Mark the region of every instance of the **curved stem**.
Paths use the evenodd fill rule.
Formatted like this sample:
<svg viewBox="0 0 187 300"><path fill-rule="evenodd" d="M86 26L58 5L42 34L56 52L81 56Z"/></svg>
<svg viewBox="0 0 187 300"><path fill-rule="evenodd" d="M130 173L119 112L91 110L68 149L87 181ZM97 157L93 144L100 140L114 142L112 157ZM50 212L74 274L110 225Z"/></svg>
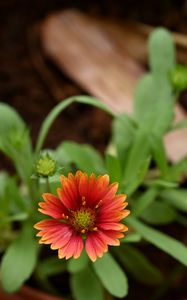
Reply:
<svg viewBox="0 0 187 300"><path fill-rule="evenodd" d="M44 121L40 131L39 134L36 146L35 153L38 154L42 147L48 132L50 128L55 120L63 110L73 103L76 102L80 103L94 106L99 108L110 114L110 115L114 117L116 115L108 107L97 99L92 97L86 96L73 96L59 103L49 114Z"/></svg>

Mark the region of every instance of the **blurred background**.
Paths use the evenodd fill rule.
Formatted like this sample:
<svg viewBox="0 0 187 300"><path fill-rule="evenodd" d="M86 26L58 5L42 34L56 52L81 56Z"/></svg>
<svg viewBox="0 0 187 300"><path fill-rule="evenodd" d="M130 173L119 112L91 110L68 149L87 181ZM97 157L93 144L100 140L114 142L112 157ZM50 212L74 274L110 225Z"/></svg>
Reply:
<svg viewBox="0 0 187 300"><path fill-rule="evenodd" d="M113 22L134 21L138 21L149 25L156 26L162 25L172 30L176 31L185 35L187 30L187 1L181 0L172 1L170 0L159 1L153 0L132 0L120 1L106 0L86 1L80 0L76 1L60 0L31 0L0 0L0 97L1 101L6 102L17 109L30 128L34 144L41 123L45 116L58 101L72 95L88 93L88 91L69 76L50 59L45 53L40 37L40 26L44 19L54 13L70 9L76 9L87 14L101 19L110 18ZM80 142L86 142L92 144L102 151L107 143L110 133L110 120L107 115L97 109L83 106L72 105L56 122L52 130L49 135L46 146L54 147L61 139L73 139ZM9 162L3 159L0 166L5 167L9 166ZM137 47L137 54L139 50Z"/></svg>
<svg viewBox="0 0 187 300"><path fill-rule="evenodd" d="M163 26L180 34L178 41L181 51L179 57L183 63L187 63L187 1L183 0L141 0L126 0L122 1L104 0L87 1L81 0L74 1L62 0L0 0L0 100L9 104L15 108L29 126L33 142L35 144L39 129L44 118L59 101L73 95L84 94L102 95L102 91L107 90L116 74L117 82L121 75L121 82L129 82L124 88L126 93L124 98L131 101L135 82L147 68L146 43L150 27L141 28L140 23L155 27ZM58 118L48 136L45 146L53 149L62 139L70 139L78 142L91 144L103 152L110 138L111 121L110 117L98 109L81 105L73 104ZM90 65L91 49L86 57L80 53L84 50L83 45L86 41L90 43L97 40L98 36L92 36L93 31L88 31L95 26L100 29L105 24L105 20L109 20L114 24L119 24L119 27L114 29L113 33L107 31L107 42L113 44L114 35L116 40L115 47L111 47L113 51L112 58L113 65L110 70L108 63L111 63L110 56L105 57L107 47L103 50L104 44L93 43L93 48L98 46L103 54ZM57 39L57 31L62 29L62 25L53 28L53 35L46 23L52 14L58 18L58 13L64 13L67 9L76 10L73 16L63 19L63 24L67 30L69 26L74 34L75 39L71 35L63 36L60 31ZM136 25L136 44L132 44L134 31L126 36L123 31L125 39L118 30L123 22L129 22ZM82 18L74 19L77 10L87 17L86 21L89 26L83 30L89 34L81 37L80 25ZM97 68L103 72L105 80L98 89L99 83L88 76ZM0 153L0 168L5 168L12 172L11 162ZM69 49L79 67L79 54L81 66L87 68L87 72L80 68L80 74L81 80L79 80L79 68L71 63L71 56L66 57ZM119 89L117 88L104 95L102 99L110 99L109 93L114 100L119 96L113 92ZM180 100L183 107L187 107L187 96L184 92ZM124 57L123 73L119 73L113 66L120 66ZM176 292L179 297L186 295L186 291L181 289ZM46 50L50 43L53 55ZM151 247L150 256L157 257ZM136 300L135 292L132 286L132 294ZM108 76L115 70L113 77ZM181 286L185 287L186 283L181 282ZM142 38L138 39L139 30ZM137 291L142 291L140 285ZM55 33L57 40L53 40ZM75 40L79 36L77 45ZM40 30L45 27L45 32ZM94 83L96 88L92 89ZM72 21L77 19L77 23ZM58 52L58 56L53 54ZM48 43L43 42L47 39ZM100 63L101 68L97 67ZM55 52L58 47L59 51ZM49 30L51 35L48 35Z"/></svg>

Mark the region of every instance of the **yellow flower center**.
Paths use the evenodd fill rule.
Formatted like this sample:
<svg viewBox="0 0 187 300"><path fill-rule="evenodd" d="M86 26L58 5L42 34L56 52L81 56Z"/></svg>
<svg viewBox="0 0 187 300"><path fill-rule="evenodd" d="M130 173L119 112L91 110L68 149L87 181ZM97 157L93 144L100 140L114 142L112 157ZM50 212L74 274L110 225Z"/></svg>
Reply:
<svg viewBox="0 0 187 300"><path fill-rule="evenodd" d="M71 212L70 222L77 232L84 234L88 232L88 231L92 231L96 230L95 224L96 216L95 210L85 207L82 207L80 210Z"/></svg>

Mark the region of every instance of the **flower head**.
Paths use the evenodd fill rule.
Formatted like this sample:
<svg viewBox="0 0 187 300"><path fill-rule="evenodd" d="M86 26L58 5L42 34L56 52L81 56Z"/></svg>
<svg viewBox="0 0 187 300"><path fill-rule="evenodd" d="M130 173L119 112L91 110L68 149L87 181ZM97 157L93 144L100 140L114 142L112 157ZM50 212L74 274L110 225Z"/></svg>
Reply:
<svg viewBox="0 0 187 300"><path fill-rule="evenodd" d="M40 156L40 158L36 161L35 168L35 172L38 176L42 177L46 177L51 176L55 173L56 169L56 161L47 153L45 153Z"/></svg>
<svg viewBox="0 0 187 300"><path fill-rule="evenodd" d="M41 237L39 242L45 244L51 244L51 249L58 249L58 257L69 259L70 257L79 258L85 244L85 250L92 261L96 261L97 257L102 257L104 253L108 251L108 245L118 246L120 243L118 239L124 237L124 232L128 230L126 226L119 222L129 214L129 211L124 208L129 204L125 202L126 196L123 194L116 195L118 187L118 183L109 184L109 175L103 175L97 177L93 174L90 176L78 170L75 175L69 172L68 177L61 175L61 182L62 188L57 188L58 197L52 194L48 193L43 194L44 202L39 203L39 211L53 218L47 219L37 223L34 227L39 230L37 236Z"/></svg>

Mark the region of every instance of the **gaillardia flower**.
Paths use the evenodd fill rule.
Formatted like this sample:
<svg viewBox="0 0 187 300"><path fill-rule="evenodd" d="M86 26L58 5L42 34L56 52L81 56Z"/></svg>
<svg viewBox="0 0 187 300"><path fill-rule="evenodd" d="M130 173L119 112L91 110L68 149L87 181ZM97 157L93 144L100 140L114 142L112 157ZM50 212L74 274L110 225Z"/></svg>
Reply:
<svg viewBox="0 0 187 300"><path fill-rule="evenodd" d="M97 257L102 257L104 253L108 251L108 245L116 246L120 245L119 238L124 237L124 232L128 230L126 226L119 222L129 214L129 211L124 208L129 204L125 202L126 196L123 194L116 195L118 187L118 183L109 184L109 175L103 175L97 177L93 174L90 176L78 170L75 175L69 172L68 177L60 176L62 188L57 188L58 197L52 194L48 193L43 194L44 202L39 203L39 211L53 218L38 222L34 227L39 230L37 236L41 237L39 243L47 244L51 244L51 249L58 250L58 257L68 259L73 256L76 260L80 256L85 244L85 250L92 261L96 261Z"/></svg>

